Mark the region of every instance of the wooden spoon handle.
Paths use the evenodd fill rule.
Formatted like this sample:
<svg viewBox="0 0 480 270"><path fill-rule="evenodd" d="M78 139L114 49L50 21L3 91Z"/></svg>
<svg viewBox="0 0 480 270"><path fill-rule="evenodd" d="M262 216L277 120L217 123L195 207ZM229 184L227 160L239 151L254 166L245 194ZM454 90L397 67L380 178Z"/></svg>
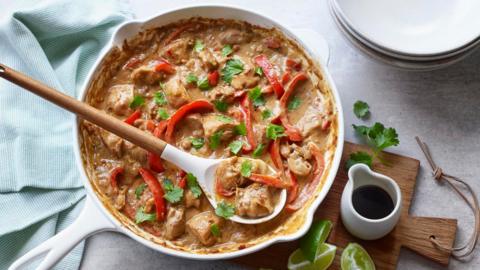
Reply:
<svg viewBox="0 0 480 270"><path fill-rule="evenodd" d="M54 89L47 86L42 83L31 78L0 63L0 77L1 77L39 96L57 105L98 126L147 150L155 153L161 155L167 144L167 143L149 133L143 131L130 125L87 104L77 100Z"/></svg>

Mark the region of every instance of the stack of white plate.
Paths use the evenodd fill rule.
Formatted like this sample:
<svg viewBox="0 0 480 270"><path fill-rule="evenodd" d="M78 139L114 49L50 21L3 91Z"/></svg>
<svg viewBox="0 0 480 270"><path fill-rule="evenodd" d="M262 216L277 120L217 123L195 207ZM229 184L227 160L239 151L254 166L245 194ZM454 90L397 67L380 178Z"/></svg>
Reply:
<svg viewBox="0 0 480 270"><path fill-rule="evenodd" d="M398 67L415 70L429 70L441 68L461 60L478 48L480 41L480 0L329 0L331 12L339 28L354 45L373 58Z"/></svg>

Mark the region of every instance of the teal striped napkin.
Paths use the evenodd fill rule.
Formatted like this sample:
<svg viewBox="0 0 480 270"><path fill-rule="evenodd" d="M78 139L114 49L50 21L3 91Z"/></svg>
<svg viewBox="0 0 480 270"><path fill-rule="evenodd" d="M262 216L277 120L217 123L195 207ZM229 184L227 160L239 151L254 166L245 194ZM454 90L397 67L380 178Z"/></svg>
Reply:
<svg viewBox="0 0 480 270"><path fill-rule="evenodd" d="M75 163L72 147L72 133L73 115L5 81L0 78L0 269L5 269L17 258L64 228L73 221L81 209L84 192ZM23 8L2 18L0 24L0 62L25 73L71 96L76 96L89 69L108 40L117 25L131 16L126 2L111 0L83 0L71 1L53 0L28 3L22 3ZM78 269L83 250L83 243L76 248L57 265L56 269Z"/></svg>

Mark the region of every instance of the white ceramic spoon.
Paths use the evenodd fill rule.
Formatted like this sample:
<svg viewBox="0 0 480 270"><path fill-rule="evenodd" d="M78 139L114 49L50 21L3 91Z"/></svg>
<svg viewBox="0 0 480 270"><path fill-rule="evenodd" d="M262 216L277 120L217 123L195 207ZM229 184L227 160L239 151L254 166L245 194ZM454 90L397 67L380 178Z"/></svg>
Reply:
<svg viewBox="0 0 480 270"><path fill-rule="evenodd" d="M150 134L130 125L87 104L77 100L45 85L19 72L0 64L0 76L7 80L65 109L94 124L151 152L158 154L161 158L171 162L185 171L191 173L196 176L198 182L212 206L217 209L217 203L215 193L215 171L218 166L225 159L209 159L198 157L182 151L158 138ZM245 218L235 215L229 218L231 220L235 222L247 224L256 224L268 221L278 215L285 205L287 196L285 188L280 193L279 199L273 211L270 215L259 218Z"/></svg>

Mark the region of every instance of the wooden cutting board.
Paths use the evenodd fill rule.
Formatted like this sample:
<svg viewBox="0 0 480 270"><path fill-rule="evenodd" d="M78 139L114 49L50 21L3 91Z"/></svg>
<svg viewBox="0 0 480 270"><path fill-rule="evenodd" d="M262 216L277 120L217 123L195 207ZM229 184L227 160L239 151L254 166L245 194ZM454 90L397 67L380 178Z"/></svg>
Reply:
<svg viewBox="0 0 480 270"><path fill-rule="evenodd" d="M340 269L340 256L344 248L350 242L356 242L362 245L372 257L377 269L394 270L396 266L401 248L405 247L427 258L446 266L449 262L450 254L435 248L429 240L430 237L434 237L444 245L451 247L454 243L457 225L457 220L445 218L421 217L415 217L408 214L419 168L419 160L386 152L382 153L382 157L390 166L386 166L379 163L373 163L373 169L394 179L399 185L402 191L403 205L402 215L398 224L392 232L383 238L375 241L363 241L354 237L348 233L342 224L340 214L340 200L343 189L348 179L344 165L350 153L368 149L364 146L346 142L341 164L335 180L327 196L316 212L315 219L327 219L333 222L334 226L327 242L337 246L335 261L329 269ZM241 264L257 268L286 269L288 258L291 253L298 248L298 241L276 244L259 252L235 259L234 261Z"/></svg>

